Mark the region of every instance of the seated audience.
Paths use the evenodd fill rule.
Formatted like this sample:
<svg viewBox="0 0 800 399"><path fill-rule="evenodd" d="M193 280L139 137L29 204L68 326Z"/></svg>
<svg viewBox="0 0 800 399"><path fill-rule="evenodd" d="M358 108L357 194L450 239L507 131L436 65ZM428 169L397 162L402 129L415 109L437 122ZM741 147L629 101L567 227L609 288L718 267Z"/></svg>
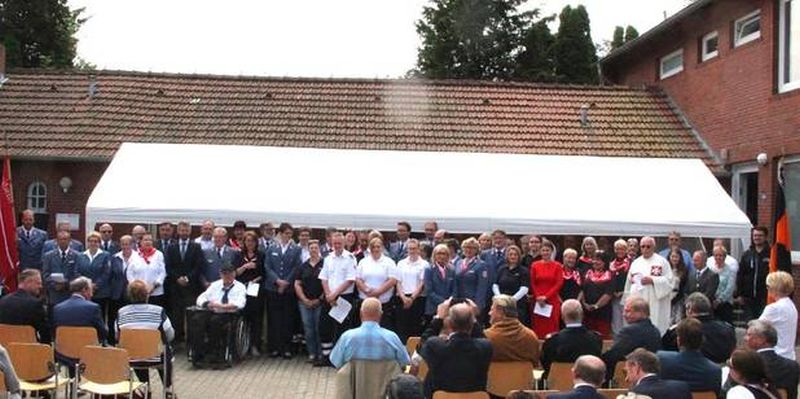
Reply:
<svg viewBox="0 0 800 399"><path fill-rule="evenodd" d="M734 327L728 323L715 319L713 315L710 301L701 292L695 292L687 297L685 303L686 313L686 317L695 318L701 322L704 337L701 349L702 354L713 362L719 364L726 361L735 348L736 344L736 337ZM677 351L677 325L671 327L662 338L662 349L670 351Z"/></svg>
<svg viewBox="0 0 800 399"><path fill-rule="evenodd" d="M761 357L754 351L747 349L737 349L732 355L729 361L730 371L730 376L738 385L730 389L726 395L726 399L775 399L780 398L780 394L776 390L767 376L765 365Z"/></svg>
<svg viewBox="0 0 800 399"><path fill-rule="evenodd" d="M211 283L205 291L197 297L196 305L209 311L194 312L190 321L190 327L193 331L191 343L194 355L193 361L219 362L223 360L223 356L225 345L224 338L231 319L229 313L236 312L243 309L246 303L246 289L244 285L235 279L236 275L235 267L230 264L225 264L220 271L221 278Z"/></svg>
<svg viewBox="0 0 800 399"><path fill-rule="evenodd" d="M20 384L7 351L1 344L0 346L0 370L3 374L4 378L5 389L8 393L8 399L21 399L20 388ZM25 269L27 270L35 270L37 269Z"/></svg>
<svg viewBox="0 0 800 399"><path fill-rule="evenodd" d="M640 297L629 297L625 303L623 311L623 316L628 325L623 328L615 338L613 346L601 356L605 362L609 380L611 378L617 362L622 361L629 354L637 348L643 348L654 353L661 348L661 335L656 327L650 320L650 310L647 301Z"/></svg>
<svg viewBox="0 0 800 399"><path fill-rule="evenodd" d="M400 374L391 379L387 386L385 396L386 399L424 399L423 385L418 378L409 374Z"/></svg>
<svg viewBox="0 0 800 399"><path fill-rule="evenodd" d="M492 347L488 340L481 338L473 338L470 334L476 322L475 312L468 304L460 303L449 308L446 323L452 333L446 337L436 336L426 340L418 352L428 365L429 371L425 379L425 397L430 398L435 391L461 392L484 391L486 387L489 368L492 356Z"/></svg>
<svg viewBox="0 0 800 399"><path fill-rule="evenodd" d="M494 297L489 313L491 326L483 332L493 347L493 361L529 361L535 366L539 361L539 343L536 334L519 321L517 304L513 297L501 294Z"/></svg>
<svg viewBox="0 0 800 399"><path fill-rule="evenodd" d="M660 376L665 379L672 379L687 382L692 392L712 391L719 394L721 383L721 368L703 355L700 350L704 340L702 323L696 319L689 317L680 322L677 327L677 340L680 352L662 351L657 352L661 366Z"/></svg>
<svg viewBox="0 0 800 399"><path fill-rule="evenodd" d="M574 385L573 390L568 392L548 395L547 399L604 399L605 397L597 391L604 383L606 371L605 365L601 359L595 356L589 355L583 355L576 360L572 369Z"/></svg>
<svg viewBox="0 0 800 399"><path fill-rule="evenodd" d="M583 314L583 307L576 299L569 299L562 304L561 311L563 321L565 325L564 329L547 337L542 347L542 353L541 362L544 369L544 374L543 378L547 378L551 364L556 362L573 363L582 355L600 356L602 352L602 340L598 333L590 330L582 324Z"/></svg>
<svg viewBox="0 0 800 399"><path fill-rule="evenodd" d="M141 280L134 280L128 286L128 296L131 303L119 309L116 328L118 334L120 330L129 329L137 329L158 330L161 334L165 350L162 356L167 356L166 370L158 369L159 374L164 385L169 390L172 386L172 350L169 344L175 337L175 332L164 308L153 304L148 304L149 292L147 284ZM149 373L147 369L135 369L138 380L142 382L149 382ZM154 359L131 359L143 365L154 363L161 364L164 358Z"/></svg>
<svg viewBox="0 0 800 399"><path fill-rule="evenodd" d="M770 322L775 328L778 334L778 340L775 350L777 354L791 360L795 360L795 345L797 329L798 313L793 301L790 297L794 291L794 282L793 278L789 273L782 271L769 273L766 279L766 284L768 293L775 301L765 307L759 319Z"/></svg>
<svg viewBox="0 0 800 399"><path fill-rule="evenodd" d="M101 344L106 342L107 338L107 326L102 318L101 307L97 304L91 301L93 293L93 288L92 281L85 277L78 277L69 283L70 297L55 306L53 312L53 327L57 333L59 327L66 326L93 327L97 330L98 340ZM69 358L56 352L56 359L66 364L69 368L70 376L74 375L74 366L78 359Z"/></svg>
<svg viewBox="0 0 800 399"><path fill-rule="evenodd" d="M410 359L406 348L395 333L379 326L382 315L382 305L379 299L370 296L362 302L360 312L362 322L361 326L347 331L342 335L330 354L330 361L338 370L351 360L395 360L402 367L410 364Z"/></svg>
<svg viewBox="0 0 800 399"><path fill-rule="evenodd" d="M472 309L476 318L480 316L481 312L475 303L468 299L457 298L449 298L440 304L437 308L436 313L427 327L421 336L421 344L431 337L440 336L445 336L452 332L446 322L451 307L461 303L466 304ZM484 331L481 324L475 323L469 335L475 338L485 338Z"/></svg>
<svg viewBox="0 0 800 399"><path fill-rule="evenodd" d="M659 377L660 365L658 357L653 353L642 348L638 348L626 356L625 371L626 369L626 379L631 385L630 392L648 396L653 399L691 399L692 397L689 386L686 382L680 381L663 379Z"/></svg>
<svg viewBox="0 0 800 399"><path fill-rule="evenodd" d="M51 333L47 318L43 300L41 299L42 289L42 284L41 273L35 269L26 269L19 274L18 281L18 290L11 294L3 296L0 300L0 324L23 325L28 325L33 327L36 331L40 342L49 343L51 340Z"/></svg>

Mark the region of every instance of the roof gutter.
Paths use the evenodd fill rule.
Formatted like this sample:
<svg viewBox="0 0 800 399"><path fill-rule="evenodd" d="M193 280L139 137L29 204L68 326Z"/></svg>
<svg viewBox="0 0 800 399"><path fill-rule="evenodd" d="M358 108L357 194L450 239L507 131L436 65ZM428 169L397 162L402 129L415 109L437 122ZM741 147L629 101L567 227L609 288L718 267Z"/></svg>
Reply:
<svg viewBox="0 0 800 399"><path fill-rule="evenodd" d="M709 156L719 167L711 170L711 172L717 177L728 177L732 174L725 167L725 163L721 158L711 147L705 140L700 133L689 120L687 116L669 94L662 90L663 93L671 109L686 128L690 130L692 134Z"/></svg>

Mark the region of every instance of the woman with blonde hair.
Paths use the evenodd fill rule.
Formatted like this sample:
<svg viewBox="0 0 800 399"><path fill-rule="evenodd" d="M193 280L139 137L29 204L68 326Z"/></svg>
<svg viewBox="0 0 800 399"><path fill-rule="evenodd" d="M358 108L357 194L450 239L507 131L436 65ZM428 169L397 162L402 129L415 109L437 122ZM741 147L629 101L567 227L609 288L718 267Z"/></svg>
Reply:
<svg viewBox="0 0 800 399"><path fill-rule="evenodd" d="M432 257L429 268L425 269L424 276L425 318L429 319L435 314L438 306L443 302L456 294L455 279L455 271L453 266L450 262L450 250L447 244L437 244L432 251Z"/></svg>
<svg viewBox="0 0 800 399"><path fill-rule="evenodd" d="M480 250L480 244L475 238L471 237L462 242L461 246L463 253L463 257L455 265L456 279L456 297L468 299L472 300L478 307L482 311L486 309L487 301L490 291L489 271L487 265L479 258Z"/></svg>
<svg viewBox="0 0 800 399"><path fill-rule="evenodd" d="M766 306L759 320L770 322L778 332L778 342L775 348L775 353L791 360L796 360L795 349L795 344L797 328L798 313L793 301L790 297L794 291L794 281L792 275L783 271L768 273L766 280L766 284L769 297L775 301Z"/></svg>

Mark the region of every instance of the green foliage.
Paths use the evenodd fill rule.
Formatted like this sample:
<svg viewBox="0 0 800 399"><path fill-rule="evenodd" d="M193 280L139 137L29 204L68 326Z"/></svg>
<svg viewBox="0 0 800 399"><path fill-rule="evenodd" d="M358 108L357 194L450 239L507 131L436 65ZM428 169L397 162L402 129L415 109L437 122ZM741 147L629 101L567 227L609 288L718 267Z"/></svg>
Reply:
<svg viewBox="0 0 800 399"><path fill-rule="evenodd" d="M625 28L625 32L624 41L627 42L635 39L639 37L639 33L633 26L629 25Z"/></svg>
<svg viewBox="0 0 800 399"><path fill-rule="evenodd" d="M612 50L620 47L624 44L625 40L624 36L625 34L625 29L621 26L616 26L613 34L613 38L611 44L611 48Z"/></svg>
<svg viewBox="0 0 800 399"><path fill-rule="evenodd" d="M81 16L83 8L71 10L67 4L67 0L0 0L0 41L6 46L7 62L8 67L34 67L71 68L76 55L77 40L74 35L85 21Z"/></svg>
<svg viewBox="0 0 800 399"><path fill-rule="evenodd" d="M556 74L558 81L580 84L596 84L598 80L598 73L596 67L597 58L596 49L591 37L590 23L587 11L584 6L580 5L575 8L567 6L563 9L559 17L560 23L555 42L553 52Z"/></svg>
<svg viewBox="0 0 800 399"><path fill-rule="evenodd" d="M514 78L521 80L539 82L553 82L555 79L555 69L552 50L555 42L555 38L547 24L553 21L554 16L550 16L532 24L523 38L522 45L524 49L518 56L514 73Z"/></svg>

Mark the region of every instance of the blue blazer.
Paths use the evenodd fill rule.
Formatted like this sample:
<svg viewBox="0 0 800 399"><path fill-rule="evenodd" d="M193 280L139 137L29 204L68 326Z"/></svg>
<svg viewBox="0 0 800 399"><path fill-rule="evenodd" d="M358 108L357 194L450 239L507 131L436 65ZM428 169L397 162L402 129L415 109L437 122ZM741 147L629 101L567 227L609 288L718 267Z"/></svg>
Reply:
<svg viewBox="0 0 800 399"><path fill-rule="evenodd" d="M69 297L69 291L68 286L70 281L80 276L79 265L79 261L80 253L70 248L67 252L66 260L62 262L60 250L52 250L45 255L43 259L42 279L46 288L48 304L54 305L61 302ZM65 283L60 290L56 288L56 282L51 276L56 273L63 274Z"/></svg>
<svg viewBox="0 0 800 399"><path fill-rule="evenodd" d="M570 391L561 393L547 395L547 399L605 399L605 397L599 393L595 387L590 386L586 385L582 385Z"/></svg>
<svg viewBox="0 0 800 399"><path fill-rule="evenodd" d="M666 380L656 376L650 376L644 378L636 385L629 390L637 394L650 396L653 399L692 399L691 392L687 383L682 381L670 380Z"/></svg>
<svg viewBox="0 0 800 399"><path fill-rule="evenodd" d="M57 244L56 239L51 239L44 242L41 255L44 257L47 253L57 248ZM85 249L83 244L79 241L72 239L69 245L70 249L71 249L79 253L83 252Z"/></svg>
<svg viewBox="0 0 800 399"><path fill-rule="evenodd" d="M101 309L99 305L78 295L73 295L66 299L54 307L53 314L53 325L56 329L61 326L80 326L93 327L97 330L99 342L105 343L107 335L107 330L102 318Z"/></svg>
<svg viewBox="0 0 800 399"><path fill-rule="evenodd" d="M490 288L490 275L486 264L477 257L464 272L461 271L462 266L467 260L461 259L455 266L456 297L467 298L475 302L479 309L483 310L486 306Z"/></svg>
<svg viewBox="0 0 800 399"><path fill-rule="evenodd" d="M26 237L24 227L20 226L17 229L17 244L19 259L19 264L20 270L31 268L42 270L42 257L44 244L47 239L47 232L32 226L30 239Z"/></svg>
<svg viewBox="0 0 800 399"><path fill-rule="evenodd" d="M125 265L123 259L115 254L110 257L110 265L109 294L111 299L116 300L122 300L125 296L127 285L127 279Z"/></svg>
<svg viewBox="0 0 800 399"><path fill-rule="evenodd" d="M447 299L456 295L455 276L455 271L450 267L446 268L445 277L443 278L436 265L432 265L424 270L425 315L435 315L437 306Z"/></svg>
<svg viewBox="0 0 800 399"><path fill-rule="evenodd" d="M480 258L486 265L489 272L490 282L492 284L496 282L497 276L497 271L501 265L506 264L505 253L505 248L501 251L501 255L497 256L495 252L495 247L485 250L480 254Z"/></svg>
<svg viewBox="0 0 800 399"><path fill-rule="evenodd" d="M112 256L118 252L122 250L121 249L118 242L112 240L108 243L108 247L104 248L105 242L101 240L100 247L102 249L107 252Z"/></svg>
<svg viewBox="0 0 800 399"><path fill-rule="evenodd" d="M699 351L683 351L679 352L669 351L659 351L657 353L661 366L660 376L664 379L684 381L689 385L691 391L695 392L708 391L713 391L719 395L721 387L721 367L708 359Z"/></svg>
<svg viewBox="0 0 800 399"><path fill-rule="evenodd" d="M205 251L204 250L205 262L204 267L198 271L198 279L200 282L200 288L205 291L206 285L220 279L220 271L223 265L227 264L234 265L238 264L239 251L231 247L226 244L223 248L223 255L221 258L215 246L210 249Z"/></svg>
<svg viewBox="0 0 800 399"><path fill-rule="evenodd" d="M111 258L108 252L99 253L90 263L88 255L81 253L78 259L78 271L80 275L91 279L97 287L93 297L100 299L111 298L111 280L112 276L111 269Z"/></svg>
<svg viewBox="0 0 800 399"><path fill-rule="evenodd" d="M282 254L280 243L276 241L273 245L268 248L264 255L265 279L264 288L268 291L273 292L277 292L277 287L276 283L278 279L289 281L291 283L296 271L301 264L301 254L302 250L300 246L291 241L286 251ZM290 288L286 291L291 294L294 290Z"/></svg>

